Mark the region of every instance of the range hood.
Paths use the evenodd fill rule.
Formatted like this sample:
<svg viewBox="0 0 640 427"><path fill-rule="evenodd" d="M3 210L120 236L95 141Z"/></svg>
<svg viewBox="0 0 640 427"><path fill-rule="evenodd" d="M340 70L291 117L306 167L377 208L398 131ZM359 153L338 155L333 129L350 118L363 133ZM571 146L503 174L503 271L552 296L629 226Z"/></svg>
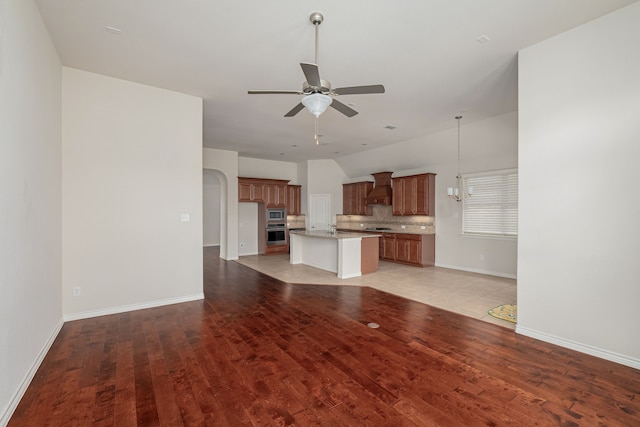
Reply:
<svg viewBox="0 0 640 427"><path fill-rule="evenodd" d="M375 180L374 189L366 196L366 205L373 205L378 204L381 205L392 205L392 197L391 176L393 172L380 172L372 174Z"/></svg>

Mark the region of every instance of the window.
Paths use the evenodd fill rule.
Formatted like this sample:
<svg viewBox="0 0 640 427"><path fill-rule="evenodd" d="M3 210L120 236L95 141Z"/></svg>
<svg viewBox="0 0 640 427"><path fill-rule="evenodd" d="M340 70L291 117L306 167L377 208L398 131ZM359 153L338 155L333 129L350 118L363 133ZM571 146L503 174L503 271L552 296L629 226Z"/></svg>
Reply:
<svg viewBox="0 0 640 427"><path fill-rule="evenodd" d="M464 195L469 187L473 187L473 194L463 199L463 234L469 235L486 236L517 237L518 207L518 179L517 169L496 171L479 174L471 174L463 176Z"/></svg>

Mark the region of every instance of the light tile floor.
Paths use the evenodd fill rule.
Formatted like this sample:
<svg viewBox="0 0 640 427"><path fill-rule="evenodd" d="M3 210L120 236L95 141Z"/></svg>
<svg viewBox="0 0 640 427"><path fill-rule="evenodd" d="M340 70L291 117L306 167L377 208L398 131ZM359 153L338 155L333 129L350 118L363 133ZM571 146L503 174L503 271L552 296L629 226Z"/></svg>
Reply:
<svg viewBox="0 0 640 427"><path fill-rule="evenodd" d="M242 256L237 262L268 275L288 283L366 286L430 305L509 328L515 329L515 325L510 322L494 318L488 314L488 310L502 304L516 304L516 280L437 267L422 268L381 261L377 272L352 279L338 279L335 273L300 264L292 266L289 262L289 254L264 256L258 255Z"/></svg>

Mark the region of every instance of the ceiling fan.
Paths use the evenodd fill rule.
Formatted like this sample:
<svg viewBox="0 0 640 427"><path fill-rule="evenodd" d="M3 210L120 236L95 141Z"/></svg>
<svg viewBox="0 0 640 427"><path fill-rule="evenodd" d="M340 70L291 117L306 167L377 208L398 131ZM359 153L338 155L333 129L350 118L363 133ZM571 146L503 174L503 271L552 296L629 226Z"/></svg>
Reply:
<svg viewBox="0 0 640 427"><path fill-rule="evenodd" d="M359 113L334 97L342 95L384 93L386 88L381 84L373 85L332 88L330 82L320 78L318 66L318 27L323 21L323 16L320 12L315 12L310 15L310 21L315 27L315 64L311 63L299 63L306 78L301 90L249 90L247 94L290 94L305 95L301 102L284 115L284 117L293 117L306 107L316 118L316 143L317 141L317 119L326 109L329 105L349 118L354 116Z"/></svg>

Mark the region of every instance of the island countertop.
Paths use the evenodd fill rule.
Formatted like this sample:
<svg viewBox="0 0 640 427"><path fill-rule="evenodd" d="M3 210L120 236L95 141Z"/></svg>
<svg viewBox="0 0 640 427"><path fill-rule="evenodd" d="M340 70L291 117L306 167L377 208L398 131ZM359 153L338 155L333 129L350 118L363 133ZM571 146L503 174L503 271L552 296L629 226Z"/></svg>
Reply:
<svg viewBox="0 0 640 427"><path fill-rule="evenodd" d="M338 231L334 233L327 231L295 230L291 230L289 234L294 234L311 237L315 237L329 239L335 239L358 238L364 238L381 237L383 234L378 234L354 232Z"/></svg>

